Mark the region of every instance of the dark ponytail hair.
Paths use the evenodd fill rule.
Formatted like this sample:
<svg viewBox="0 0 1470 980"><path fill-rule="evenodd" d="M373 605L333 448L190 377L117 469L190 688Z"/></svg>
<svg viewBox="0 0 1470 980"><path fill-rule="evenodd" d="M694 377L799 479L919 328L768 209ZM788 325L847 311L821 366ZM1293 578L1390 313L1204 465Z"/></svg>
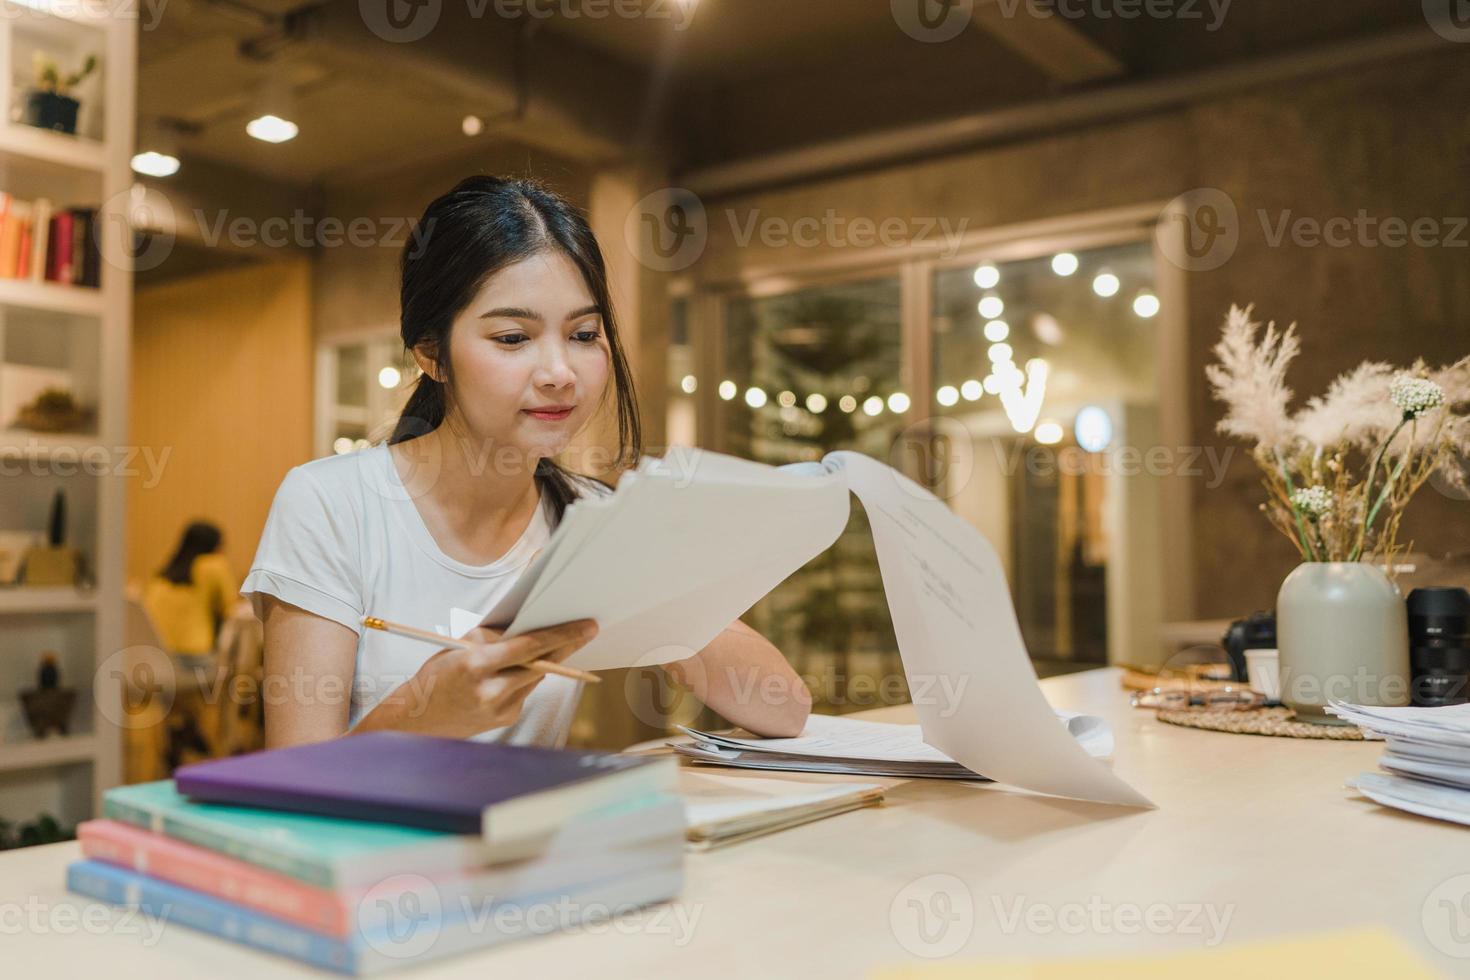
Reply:
<svg viewBox="0 0 1470 980"><path fill-rule="evenodd" d="M616 325L602 252L583 212L549 189L531 180L471 176L429 204L401 259L401 336L406 350L430 345L445 382L421 374L388 443L401 443L437 429L446 420L453 381L449 356L449 336L453 323L490 276L510 265L548 249L561 252L578 267L599 310L608 341L617 407L619 449L612 465L636 462L642 451L641 425L630 371ZM535 477L552 504L555 519L559 521L566 507L580 495L570 473L548 457L538 461Z"/></svg>
<svg viewBox="0 0 1470 980"><path fill-rule="evenodd" d="M197 557L217 551L222 541L222 534L219 528L212 523L200 521L191 523L185 529L174 554L160 572L160 576L173 584L186 585L193 583L192 566Z"/></svg>

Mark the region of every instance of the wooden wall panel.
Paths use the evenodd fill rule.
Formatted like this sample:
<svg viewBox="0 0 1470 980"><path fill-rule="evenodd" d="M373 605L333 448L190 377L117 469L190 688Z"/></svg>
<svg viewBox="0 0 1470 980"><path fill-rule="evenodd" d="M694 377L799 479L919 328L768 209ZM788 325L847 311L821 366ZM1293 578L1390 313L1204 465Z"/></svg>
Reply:
<svg viewBox="0 0 1470 980"><path fill-rule="evenodd" d="M187 521L208 518L224 529L224 549L238 576L247 571L275 491L288 469L311 458L313 358L310 262L290 260L207 274L140 290L136 295L130 419L132 442L162 460L161 477L151 482L146 468L129 482L127 523L127 568L129 581L146 577L164 562Z"/></svg>

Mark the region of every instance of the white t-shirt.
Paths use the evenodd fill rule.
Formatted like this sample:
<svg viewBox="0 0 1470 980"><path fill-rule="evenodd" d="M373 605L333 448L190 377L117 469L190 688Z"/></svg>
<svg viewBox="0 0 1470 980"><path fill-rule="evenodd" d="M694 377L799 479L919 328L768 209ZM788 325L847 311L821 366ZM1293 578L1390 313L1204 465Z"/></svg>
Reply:
<svg viewBox="0 0 1470 980"><path fill-rule="evenodd" d="M315 460L291 469L277 490L250 573L240 589L260 615L265 594L353 629L358 636L348 727L355 726L379 701L409 679L436 650L434 645L361 627L362 617L369 615L458 637L476 627L519 577L550 537L549 503L544 500L521 537L505 555L487 566L468 565L446 555L436 544L401 479L386 443L357 452ZM564 744L581 694L581 682L550 674L529 694L520 717L513 725L480 733L476 739L558 747ZM608 492L596 481L576 479L584 492ZM296 696L298 685L289 677L285 696Z"/></svg>

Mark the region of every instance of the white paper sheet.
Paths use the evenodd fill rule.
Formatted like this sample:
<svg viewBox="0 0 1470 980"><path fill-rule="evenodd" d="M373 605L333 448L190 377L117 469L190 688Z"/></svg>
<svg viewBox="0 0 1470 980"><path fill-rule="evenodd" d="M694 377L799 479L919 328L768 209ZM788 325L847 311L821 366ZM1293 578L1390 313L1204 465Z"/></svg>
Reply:
<svg viewBox="0 0 1470 980"><path fill-rule="evenodd" d="M1001 782L1044 793L1123 805L1151 807L1153 803L1092 757L1066 731L1043 696L1022 639L1001 563L988 541L929 492L881 463L854 452L831 453L823 462L846 473L849 487L864 505L873 532L882 577L910 690L930 692L914 701L926 742L965 766Z"/></svg>
<svg viewBox="0 0 1470 980"><path fill-rule="evenodd" d="M789 575L832 544L845 526L851 505L842 475L818 468L809 475L798 475L712 453L684 454L630 475L630 486L578 513L581 501L568 510L570 533L559 532L548 546L549 561L507 630L509 636L589 616L599 622L598 636L566 661L570 666L592 670L666 663L692 656Z"/></svg>

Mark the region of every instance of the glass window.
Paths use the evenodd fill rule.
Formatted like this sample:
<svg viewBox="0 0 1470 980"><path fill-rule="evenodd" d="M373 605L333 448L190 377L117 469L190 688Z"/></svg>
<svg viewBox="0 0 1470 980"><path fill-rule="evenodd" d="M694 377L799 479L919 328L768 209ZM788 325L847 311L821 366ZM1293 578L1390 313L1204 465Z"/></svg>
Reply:
<svg viewBox="0 0 1470 980"><path fill-rule="evenodd" d="M1043 673L1107 663L1114 618L1127 620L1133 637L1148 629L1144 582L1131 580L1125 594L1114 567L1121 554L1146 551L1155 543L1143 539L1155 522L1129 518L1157 507L1157 479L1122 466L1114 450L1125 442L1141 452L1157 439L1157 301L1151 246L1139 243L1006 263L979 263L937 272L933 284L933 411L946 465L930 482L954 509L987 535L1006 565L1027 647ZM1141 576L1156 555L1126 565ZM1130 651L1116 650L1116 659L1129 660Z"/></svg>
<svg viewBox="0 0 1470 980"><path fill-rule="evenodd" d="M835 449L854 449L884 460L902 425L911 395L901 389L901 304L898 278L887 278L812 288L771 296L733 298L726 303L722 376L719 381L721 451L775 465L814 460ZM867 522L855 498L851 521L838 543L788 579L743 617L781 649L811 686L818 709L838 713L905 701L907 693Z"/></svg>
<svg viewBox="0 0 1470 980"><path fill-rule="evenodd" d="M324 415L319 429L326 443L317 447L319 454L345 454L388 438L420 373L416 364L397 338L386 335L376 339L329 346L324 352L332 380L327 390L335 397L318 407Z"/></svg>

